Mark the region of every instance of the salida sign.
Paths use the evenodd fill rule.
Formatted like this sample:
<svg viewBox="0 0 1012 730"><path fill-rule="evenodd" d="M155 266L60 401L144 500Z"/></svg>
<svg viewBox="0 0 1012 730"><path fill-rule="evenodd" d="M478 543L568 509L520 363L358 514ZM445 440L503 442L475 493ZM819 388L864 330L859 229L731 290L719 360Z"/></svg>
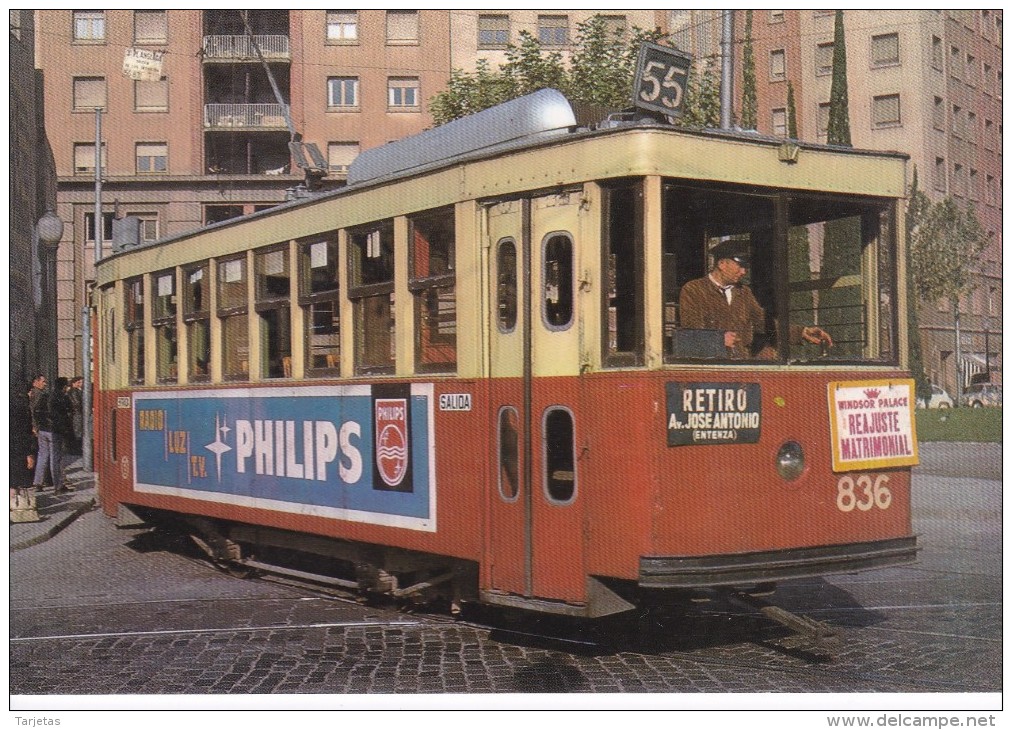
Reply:
<svg viewBox="0 0 1012 730"><path fill-rule="evenodd" d="M916 465L918 461L917 443L914 422L914 380L896 380L831 382L828 387L834 472Z"/></svg>

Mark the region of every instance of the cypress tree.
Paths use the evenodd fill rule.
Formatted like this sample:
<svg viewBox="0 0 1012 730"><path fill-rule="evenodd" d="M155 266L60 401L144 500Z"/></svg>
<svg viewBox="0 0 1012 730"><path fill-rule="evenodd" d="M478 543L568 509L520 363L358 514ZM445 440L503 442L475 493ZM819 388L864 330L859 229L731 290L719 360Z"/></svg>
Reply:
<svg viewBox="0 0 1012 730"><path fill-rule="evenodd" d="M753 10L746 10L745 36L743 51L743 72L741 118L741 126L745 129L757 129L757 96L754 55L752 43L752 24Z"/></svg>
<svg viewBox="0 0 1012 730"><path fill-rule="evenodd" d="M788 81L787 94L787 109L788 137L791 139L799 139L797 124L796 104L792 82Z"/></svg>
<svg viewBox="0 0 1012 730"><path fill-rule="evenodd" d="M843 18L843 10L836 10L834 33L833 62L827 140L829 144L852 146L849 125L846 53Z"/></svg>

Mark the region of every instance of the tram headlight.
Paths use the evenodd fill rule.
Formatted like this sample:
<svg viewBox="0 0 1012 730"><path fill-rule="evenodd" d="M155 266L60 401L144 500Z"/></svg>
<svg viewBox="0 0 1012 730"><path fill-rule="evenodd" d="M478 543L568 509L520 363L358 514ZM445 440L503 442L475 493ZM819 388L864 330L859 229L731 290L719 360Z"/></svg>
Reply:
<svg viewBox="0 0 1012 730"><path fill-rule="evenodd" d="M779 450L776 459L776 467L778 472L783 479L787 481L792 481L800 477L804 470L805 466L804 453L800 444L794 441L788 441L783 444Z"/></svg>

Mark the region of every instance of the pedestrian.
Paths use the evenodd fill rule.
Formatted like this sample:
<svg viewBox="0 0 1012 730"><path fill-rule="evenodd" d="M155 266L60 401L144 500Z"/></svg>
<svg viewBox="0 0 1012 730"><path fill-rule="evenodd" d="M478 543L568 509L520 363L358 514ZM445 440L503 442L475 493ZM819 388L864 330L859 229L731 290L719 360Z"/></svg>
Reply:
<svg viewBox="0 0 1012 730"><path fill-rule="evenodd" d="M68 449L68 453L80 456L83 452L83 377L76 376L70 380L70 387L68 394L71 407L73 436L71 444Z"/></svg>
<svg viewBox="0 0 1012 730"><path fill-rule="evenodd" d="M50 395L49 407L52 430L55 442L58 443L59 457L55 463L55 468L60 474L61 486L57 486L56 493L74 491L66 482L63 475L64 466L63 462L64 456L67 452L67 447L73 443L74 439L73 418L71 401L68 394L70 387L68 377L58 377Z"/></svg>
<svg viewBox="0 0 1012 730"><path fill-rule="evenodd" d="M59 435L54 432L50 407L51 393L47 388L47 381L45 375L37 375L33 380L29 401L32 419L32 432L36 436L38 445L33 484L36 490L42 490L47 471L53 480L54 490L57 494L64 492L62 465L62 443Z"/></svg>

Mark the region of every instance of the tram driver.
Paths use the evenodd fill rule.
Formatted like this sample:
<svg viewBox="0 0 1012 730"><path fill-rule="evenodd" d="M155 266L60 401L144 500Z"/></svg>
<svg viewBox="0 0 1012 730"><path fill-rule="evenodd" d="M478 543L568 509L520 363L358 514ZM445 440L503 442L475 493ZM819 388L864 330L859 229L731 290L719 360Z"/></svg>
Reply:
<svg viewBox="0 0 1012 730"><path fill-rule="evenodd" d="M712 330L723 333L723 345L731 359L776 359L777 351L768 344L752 351L766 330L765 313L749 286L742 283L750 264L747 244L741 241L728 240L720 243L711 250L715 264L707 275L688 282L681 289L679 300L680 323L682 328ZM829 348L833 346L832 337L820 327L790 325L790 340L795 344L806 342Z"/></svg>

